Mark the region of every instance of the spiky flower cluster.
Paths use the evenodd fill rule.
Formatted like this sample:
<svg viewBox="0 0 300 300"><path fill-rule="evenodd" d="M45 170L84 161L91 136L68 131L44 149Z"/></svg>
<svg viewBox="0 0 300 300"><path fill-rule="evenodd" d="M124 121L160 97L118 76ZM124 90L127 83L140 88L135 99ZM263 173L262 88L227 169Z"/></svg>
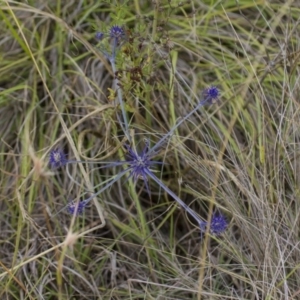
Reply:
<svg viewBox="0 0 300 300"><path fill-rule="evenodd" d="M126 34L124 28L120 26L116 25L115 25L110 28L108 33L101 32L97 32L95 35L96 40L99 41L103 41L105 37L109 38L110 42L110 50L103 47L103 43L100 48L100 50L109 60L109 61L113 62L115 61L117 52L122 44L126 41Z"/></svg>
<svg viewBox="0 0 300 300"><path fill-rule="evenodd" d="M136 183L138 179L143 179L147 189L147 190L150 195L150 192L148 184L148 180L147 178L150 171L150 167L155 165L158 164L163 164L160 162L151 160L152 156L148 153L149 151L149 142L147 139L145 142L145 146L143 150L139 155L136 150L130 147L129 145L125 145L127 152L126 158L128 158L123 162L125 163L129 166L128 169L130 172L130 177L132 177Z"/></svg>
<svg viewBox="0 0 300 300"><path fill-rule="evenodd" d="M206 104L210 105L211 104L215 103L218 99L220 94L218 88L214 86L210 86L204 90L204 98L206 102Z"/></svg>
<svg viewBox="0 0 300 300"><path fill-rule="evenodd" d="M67 158L64 152L60 149L55 149L51 151L49 155L49 164L51 168L56 168L61 167L67 164L68 162Z"/></svg>
<svg viewBox="0 0 300 300"><path fill-rule="evenodd" d="M158 177L154 173L152 169L159 165L163 165L163 163L152 159L157 155L157 150L161 148L171 137L179 126L188 119L198 110L205 105L210 105L216 102L220 96L220 92L216 86L210 86L203 91L203 98L191 111L172 127L170 131L166 134L155 144L151 148L149 140L145 140L145 145L142 151L137 151L131 143L129 132L129 126L126 112L122 97L121 89L118 89L118 97L122 112L122 117L118 116L118 120L123 131L129 140L129 144L123 145L126 152L124 160L108 163L99 168L123 167L122 171L112 178L101 188L95 193L88 198L82 201L73 201L68 204L67 209L70 214L77 215L82 214L88 203L97 196L110 187L124 176L127 175L127 180L132 178L135 183L140 179L142 179L150 196L150 192L149 181L150 179L166 192L197 222L200 230L203 233L207 231L214 235L219 235L227 229L228 223L225 217L220 213L214 213L209 223L202 220L196 212L185 203ZM126 37L124 28L116 25L110 28L108 35L101 32L96 33L96 39L101 42L107 35L111 43L111 54L108 55L106 51L101 50L110 61L113 71L116 72L116 63L115 65L116 52ZM65 155L62 151L56 149L50 152L49 162L52 168L61 167L71 163L76 163L79 161L68 161Z"/></svg>
<svg viewBox="0 0 300 300"><path fill-rule="evenodd" d="M70 202L67 207L68 212L73 215L79 215L83 213L85 208L87 204L87 202L86 200L82 201L76 201L74 200Z"/></svg>
<svg viewBox="0 0 300 300"><path fill-rule="evenodd" d="M224 215L220 214L222 213L215 212L212 216L210 223L208 225L208 222L203 222L200 227L201 231L204 232L208 229L206 228L209 227L209 230L211 234L215 235L219 235L223 233L227 228L228 227L228 223Z"/></svg>
<svg viewBox="0 0 300 300"><path fill-rule="evenodd" d="M110 28L110 34L109 34L112 39L120 39L125 38L125 33L124 28L123 28L119 26L115 25Z"/></svg>
<svg viewBox="0 0 300 300"><path fill-rule="evenodd" d="M219 213L215 213L212 217L210 225L210 230L212 234L219 235L225 231L227 229L228 223L226 219L223 215Z"/></svg>

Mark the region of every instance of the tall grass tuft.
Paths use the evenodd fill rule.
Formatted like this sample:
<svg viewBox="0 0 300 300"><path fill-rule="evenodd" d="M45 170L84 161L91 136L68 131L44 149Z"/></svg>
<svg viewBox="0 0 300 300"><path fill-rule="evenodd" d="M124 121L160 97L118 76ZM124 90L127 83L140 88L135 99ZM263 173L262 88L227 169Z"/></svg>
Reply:
<svg viewBox="0 0 300 300"><path fill-rule="evenodd" d="M6 1L0 1L0 184L1 227L0 299L286 299L299 298L299 136L299 83L298 78L299 50L298 7L296 1L237 1L101 1Z"/></svg>

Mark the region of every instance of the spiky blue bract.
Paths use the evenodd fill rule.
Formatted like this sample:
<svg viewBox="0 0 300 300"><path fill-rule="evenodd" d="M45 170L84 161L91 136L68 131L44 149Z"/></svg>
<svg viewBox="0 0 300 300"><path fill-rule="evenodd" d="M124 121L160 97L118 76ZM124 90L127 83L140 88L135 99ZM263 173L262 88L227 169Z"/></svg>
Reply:
<svg viewBox="0 0 300 300"><path fill-rule="evenodd" d="M212 216L209 228L211 234L215 235L219 235L223 233L227 229L228 225L228 223L225 217L225 216L218 212L215 212ZM207 222L203 222L200 227L201 231L204 232L206 231L206 228L208 224Z"/></svg>
<svg viewBox="0 0 300 300"><path fill-rule="evenodd" d="M204 99L205 104L212 104L216 102L219 98L220 94L219 89L215 86L210 86L204 90L204 95L205 101Z"/></svg>
<svg viewBox="0 0 300 300"><path fill-rule="evenodd" d="M49 163L52 169L53 168L57 168L65 165L69 162L68 161L65 154L62 150L58 149L53 149L55 150L51 150L49 156Z"/></svg>
<svg viewBox="0 0 300 300"><path fill-rule="evenodd" d="M117 25L115 25L110 28L109 36L114 39L120 39L124 37L125 37L125 32L123 28Z"/></svg>
<svg viewBox="0 0 300 300"><path fill-rule="evenodd" d="M150 195L148 184L147 176L150 171L150 167L156 164L162 164L161 162L153 161L151 160L152 156L148 154L149 148L149 142L147 139L145 142L145 146L143 150L140 154L134 149L129 146L130 145L125 145L125 147L127 151L126 160L123 162L129 165L128 169L130 173L130 177L134 178L135 183L138 179L143 179L146 185L147 190Z"/></svg>
<svg viewBox="0 0 300 300"><path fill-rule="evenodd" d="M83 213L84 209L86 206L88 202L86 201L71 201L68 206L67 209L70 214L74 215L79 215Z"/></svg>
<svg viewBox="0 0 300 300"><path fill-rule="evenodd" d="M146 175L145 170L145 169L149 169L151 162L149 156L147 156L148 146L148 141L141 154L139 154L133 149L128 145L126 143L125 147L127 151L126 158L126 162L128 163L131 175L134 179L135 180L142 178L144 179Z"/></svg>

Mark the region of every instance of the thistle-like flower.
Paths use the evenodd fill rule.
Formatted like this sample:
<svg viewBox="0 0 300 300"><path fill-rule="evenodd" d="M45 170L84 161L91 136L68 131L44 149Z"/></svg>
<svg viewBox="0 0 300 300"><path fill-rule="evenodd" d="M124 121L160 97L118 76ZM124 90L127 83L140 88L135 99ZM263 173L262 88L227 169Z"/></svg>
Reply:
<svg viewBox="0 0 300 300"><path fill-rule="evenodd" d="M82 201L76 201L72 200L68 205L67 209L70 214L74 215L79 215L83 213L85 206L86 208L87 202L86 200Z"/></svg>
<svg viewBox="0 0 300 300"><path fill-rule="evenodd" d="M223 233L227 228L228 227L228 223L225 217L225 216L218 212L215 212L212 216L211 221L209 227L210 233L214 235L219 235ZM200 226L200 228L203 234L205 232L208 225L208 223L207 222L203 222Z"/></svg>
<svg viewBox="0 0 300 300"><path fill-rule="evenodd" d="M217 87L215 86L211 86L207 88L204 91L203 96L204 94L204 99L203 104L210 105L210 104L214 104L218 99L220 95L220 93Z"/></svg>
<svg viewBox="0 0 300 300"><path fill-rule="evenodd" d="M121 27L117 25L115 25L111 27L109 32L109 36L111 39L111 55L109 58L110 61L113 69L115 69L114 68L113 64L115 63L116 55L117 52L125 40L126 37L125 30Z"/></svg>
<svg viewBox="0 0 300 300"><path fill-rule="evenodd" d="M114 25L109 29L108 33L105 33L101 31L97 32L96 31L95 38L99 41L100 41L106 37L108 37L112 39L116 39L118 42L123 39L125 39L126 35L125 31L123 27L117 25Z"/></svg>
<svg viewBox="0 0 300 300"><path fill-rule="evenodd" d="M112 39L117 39L119 40L125 37L125 32L123 28L117 25L115 25L111 27L110 30L109 34Z"/></svg>
<svg viewBox="0 0 300 300"><path fill-rule="evenodd" d="M68 163L68 159L66 157L65 153L60 149L53 149L55 150L51 150L49 156L49 163L51 168L57 168L65 165Z"/></svg>
<svg viewBox="0 0 300 300"><path fill-rule="evenodd" d="M57 168L65 166L68 164L77 163L94 163L96 162L89 161L89 162L73 160L68 160L66 154L60 149L53 149L55 150L51 150L49 154L49 164L52 169Z"/></svg>
<svg viewBox="0 0 300 300"><path fill-rule="evenodd" d="M136 150L132 148L128 145L124 145L127 151L126 159L123 163L128 165L128 169L130 173L129 177L133 178L135 182L139 179L143 179L145 183L148 192L150 195L150 192L148 184L148 180L147 178L149 174L149 172L152 173L150 169L150 167L156 164L162 164L162 162L155 161L151 160L152 156L148 154L149 148L149 142L147 139L145 142L145 146L143 150L139 155Z"/></svg>
<svg viewBox="0 0 300 300"><path fill-rule="evenodd" d="M116 54L118 50L124 41L126 41L126 34L124 28L120 26L116 25L115 25L110 28L108 33L100 32L96 32L95 37L97 41L103 41L105 37L108 37L110 42L110 46L111 50L107 49L101 45L100 49L103 54L108 58L110 62L114 63L116 56ZM108 53L112 52L111 53L111 54Z"/></svg>

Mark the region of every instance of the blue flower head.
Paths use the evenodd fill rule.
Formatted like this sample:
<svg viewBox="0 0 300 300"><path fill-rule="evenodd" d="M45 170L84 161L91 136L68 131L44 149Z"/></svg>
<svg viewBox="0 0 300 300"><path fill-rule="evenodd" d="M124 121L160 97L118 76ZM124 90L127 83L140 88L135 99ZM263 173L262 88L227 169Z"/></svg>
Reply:
<svg viewBox="0 0 300 300"><path fill-rule="evenodd" d="M214 104L218 99L220 95L220 93L217 87L215 86L210 86L204 90L204 100L205 104Z"/></svg>
<svg viewBox="0 0 300 300"><path fill-rule="evenodd" d="M228 223L225 217L225 216L220 213L216 212L217 213L214 213L211 219L210 228L210 233L214 235L219 235L223 233L227 228L228 227ZM203 222L200 227L202 228L200 228L202 232L202 233L206 231L207 222Z"/></svg>
<svg viewBox="0 0 300 300"><path fill-rule="evenodd" d="M117 25L115 25L110 28L109 36L111 37L111 38L119 40L125 37L125 32L123 28Z"/></svg>
<svg viewBox="0 0 300 300"><path fill-rule="evenodd" d="M126 33L123 27L116 25L115 25L110 28L108 32L105 33L101 31L100 32L96 32L95 37L97 41L104 41L105 38L109 38L109 45L105 43L101 43L99 46L99 49L104 55L112 63L113 71L116 72L115 65L115 61L117 53L124 42L126 42Z"/></svg>
<svg viewBox="0 0 300 300"><path fill-rule="evenodd" d="M53 168L57 168L65 165L69 162L68 161L65 154L62 150L58 149L53 149L55 150L51 150L49 156L49 163L52 169Z"/></svg>
<svg viewBox="0 0 300 300"><path fill-rule="evenodd" d="M68 206L67 208L69 213L73 215L76 214L74 215L79 215L83 213L85 206L86 208L87 202L88 201L71 201Z"/></svg>
<svg viewBox="0 0 300 300"><path fill-rule="evenodd" d="M98 32L95 34L95 38L99 41L101 41L104 37L104 33L102 32Z"/></svg>
<svg viewBox="0 0 300 300"><path fill-rule="evenodd" d="M149 149L149 143L147 142L144 149L141 154L139 154L133 149L128 145L124 145L127 151L126 160L130 167L129 167L131 172L130 172L135 181L140 178L141 178L145 179L146 177L145 169L149 169L151 162L150 157L146 154Z"/></svg>
<svg viewBox="0 0 300 300"><path fill-rule="evenodd" d="M148 177L149 173L152 173L150 169L151 166L157 164L161 164L161 162L153 161L151 160L153 156L148 153L149 149L149 142L147 139L145 142L145 146L143 150L140 154L136 152L136 150L132 148L128 145L125 145L127 152L125 164L126 162L129 166L128 169L130 172L130 177L134 177L133 178L135 182L139 179L143 179L146 185L149 194L150 194L147 177Z"/></svg>

